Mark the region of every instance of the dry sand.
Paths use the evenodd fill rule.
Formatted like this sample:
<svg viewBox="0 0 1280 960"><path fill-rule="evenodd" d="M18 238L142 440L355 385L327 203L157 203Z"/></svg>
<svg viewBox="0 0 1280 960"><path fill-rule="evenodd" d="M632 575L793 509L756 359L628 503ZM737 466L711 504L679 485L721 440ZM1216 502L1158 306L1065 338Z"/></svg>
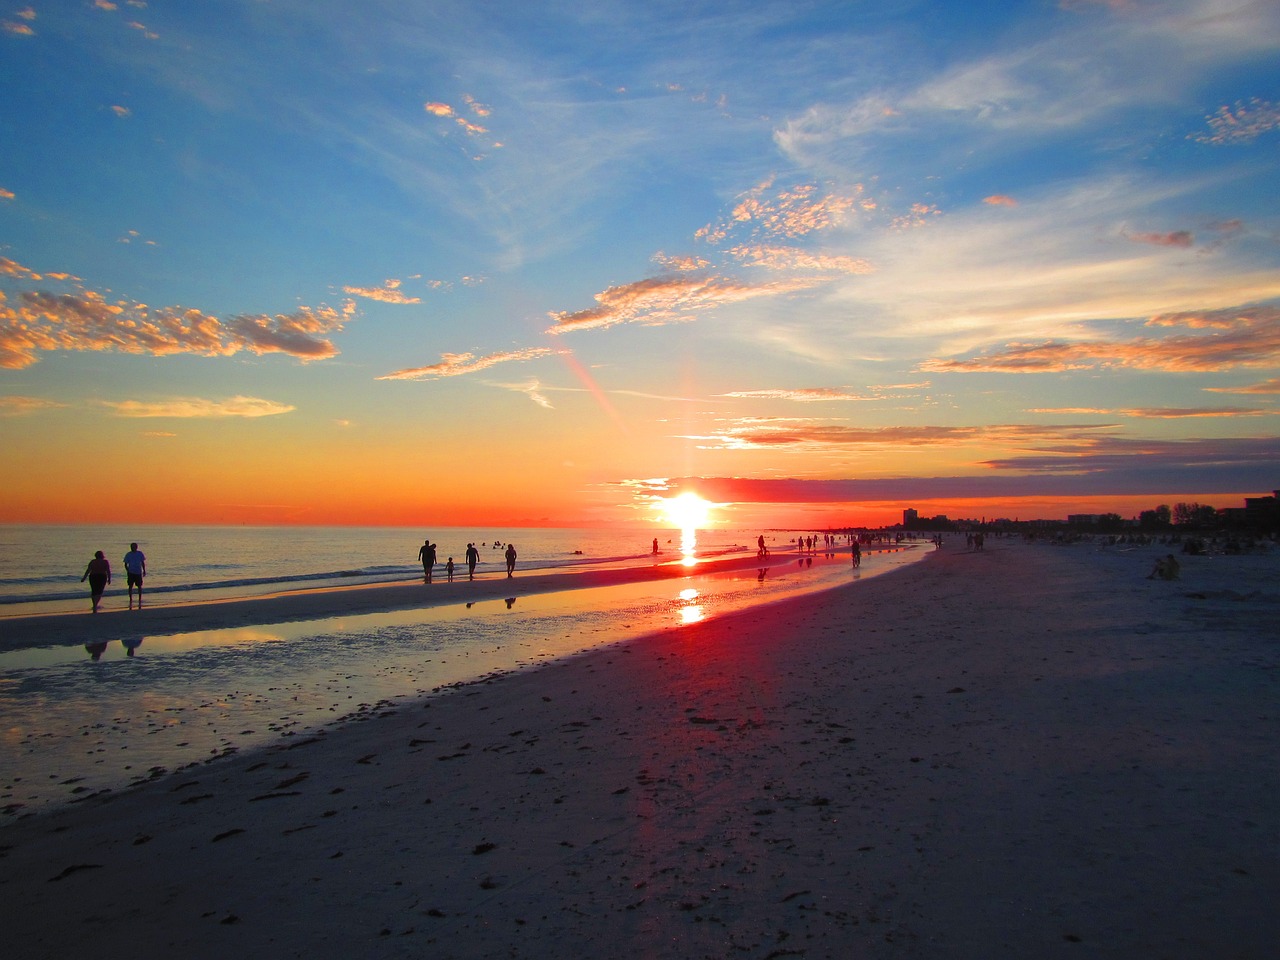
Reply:
<svg viewBox="0 0 1280 960"><path fill-rule="evenodd" d="M1185 558L1181 581L1145 580L1155 550L1120 553L991 539L979 554L953 547L899 572L783 604L742 612L462 689L276 748L225 760L0 828L0 915L6 956L27 957L645 957L1273 958L1280 938L1280 781L1276 556Z"/></svg>

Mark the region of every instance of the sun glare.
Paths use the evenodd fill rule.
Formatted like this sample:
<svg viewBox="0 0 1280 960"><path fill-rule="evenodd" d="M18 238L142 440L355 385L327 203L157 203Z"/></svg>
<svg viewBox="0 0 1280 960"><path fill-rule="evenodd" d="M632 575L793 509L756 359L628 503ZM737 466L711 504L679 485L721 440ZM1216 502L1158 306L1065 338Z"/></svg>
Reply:
<svg viewBox="0 0 1280 960"><path fill-rule="evenodd" d="M709 518L712 504L693 492L685 492L676 497L663 500L661 506L662 512L671 525L682 530L695 530L704 526Z"/></svg>

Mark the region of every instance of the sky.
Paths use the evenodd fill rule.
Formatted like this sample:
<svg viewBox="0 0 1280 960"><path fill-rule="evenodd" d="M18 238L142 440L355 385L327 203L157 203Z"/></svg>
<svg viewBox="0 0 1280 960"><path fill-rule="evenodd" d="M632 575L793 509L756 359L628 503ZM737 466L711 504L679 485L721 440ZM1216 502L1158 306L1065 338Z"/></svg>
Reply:
<svg viewBox="0 0 1280 960"><path fill-rule="evenodd" d="M0 9L0 522L473 525L653 523L656 502L690 490L717 504L716 525L813 527L894 523L908 506L927 516L1039 519L1195 502L1230 508L1280 487L1280 8L1273 0L1034 0L1030 2L503 0L19 0Z"/></svg>

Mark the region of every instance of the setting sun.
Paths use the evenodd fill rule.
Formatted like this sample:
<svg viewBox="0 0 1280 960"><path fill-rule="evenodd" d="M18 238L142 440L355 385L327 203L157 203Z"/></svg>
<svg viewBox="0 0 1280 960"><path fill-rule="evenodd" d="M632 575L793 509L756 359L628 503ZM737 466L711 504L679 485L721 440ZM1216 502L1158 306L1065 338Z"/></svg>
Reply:
<svg viewBox="0 0 1280 960"><path fill-rule="evenodd" d="M663 515L671 525L683 530L695 530L705 526L709 518L713 504L693 492L685 492L676 497L663 500L660 505Z"/></svg>

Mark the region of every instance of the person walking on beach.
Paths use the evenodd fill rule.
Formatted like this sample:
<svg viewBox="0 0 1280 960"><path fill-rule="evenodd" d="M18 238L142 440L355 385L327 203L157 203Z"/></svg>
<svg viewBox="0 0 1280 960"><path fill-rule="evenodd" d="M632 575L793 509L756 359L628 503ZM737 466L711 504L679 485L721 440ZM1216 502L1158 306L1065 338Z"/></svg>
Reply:
<svg viewBox="0 0 1280 960"><path fill-rule="evenodd" d="M468 543L466 553L466 562L468 567L469 581L473 581L475 569L479 559L479 553L474 543Z"/></svg>
<svg viewBox="0 0 1280 960"><path fill-rule="evenodd" d="M448 557L446 565L447 582L452 582L455 568L453 557Z"/></svg>
<svg viewBox="0 0 1280 960"><path fill-rule="evenodd" d="M432 582L433 569L436 562L436 546L427 539L419 551L418 555L423 565L424 571L424 582L428 583Z"/></svg>
<svg viewBox="0 0 1280 960"><path fill-rule="evenodd" d="M512 578L517 555L514 545L509 543L505 552L507 575L508 578Z"/></svg>
<svg viewBox="0 0 1280 960"><path fill-rule="evenodd" d="M129 595L129 609L133 610L133 591L136 584L138 594L138 609L142 609L142 597L143 579L146 574L146 557L138 548L138 544L135 542L130 544L130 551L124 555L123 562L125 568Z"/></svg>
<svg viewBox="0 0 1280 960"><path fill-rule="evenodd" d="M106 586L111 582L111 573L110 566L103 552L100 550L95 552L94 558L89 561L81 581L88 579L91 591L92 611L95 615L98 611L100 601Z"/></svg>

